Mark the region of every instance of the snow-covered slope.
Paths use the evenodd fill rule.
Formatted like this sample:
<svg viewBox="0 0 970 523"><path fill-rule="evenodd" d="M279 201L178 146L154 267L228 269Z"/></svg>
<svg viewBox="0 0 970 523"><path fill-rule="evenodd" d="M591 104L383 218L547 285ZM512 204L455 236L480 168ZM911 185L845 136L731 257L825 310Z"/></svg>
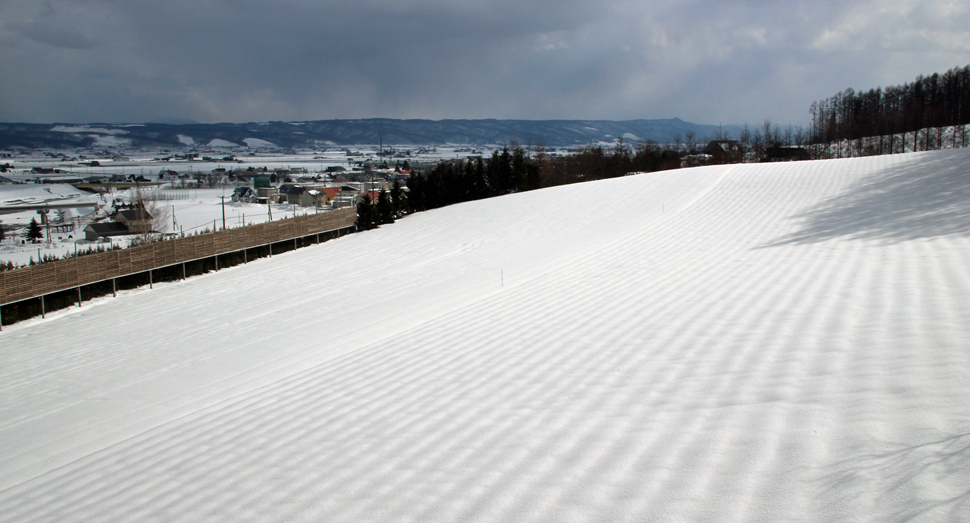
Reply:
<svg viewBox="0 0 970 523"><path fill-rule="evenodd" d="M641 175L514 195L414 215L392 225L190 280L137 290L3 329L0 335L0 521L836 521L969 521L970 511L970 150L844 160L712 167Z"/></svg>

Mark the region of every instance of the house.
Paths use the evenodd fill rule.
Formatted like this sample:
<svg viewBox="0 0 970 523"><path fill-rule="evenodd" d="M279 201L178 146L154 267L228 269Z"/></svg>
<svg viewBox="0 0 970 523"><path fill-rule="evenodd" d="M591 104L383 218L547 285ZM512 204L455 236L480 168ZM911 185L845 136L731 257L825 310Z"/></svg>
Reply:
<svg viewBox="0 0 970 523"><path fill-rule="evenodd" d="M104 238L131 234L127 226L119 222L102 222L90 224L84 228L85 239L89 241L95 241L100 238Z"/></svg>
<svg viewBox="0 0 970 523"><path fill-rule="evenodd" d="M739 163L743 161L744 157L744 151L742 146L738 140L712 140L707 146L705 150L706 154L710 155L710 163L713 164Z"/></svg>
<svg viewBox="0 0 970 523"><path fill-rule="evenodd" d="M255 202L257 198L257 193L250 187L244 186L242 187L236 187L231 196L231 200L234 202L242 202L251 203Z"/></svg>
<svg viewBox="0 0 970 523"><path fill-rule="evenodd" d="M143 208L130 209L120 210L114 214L114 221L106 222L92 223L84 228L85 238L90 241L94 241L100 238L115 236L137 234L152 232L153 218L150 213Z"/></svg>
<svg viewBox="0 0 970 523"><path fill-rule="evenodd" d="M351 196L341 195L331 200L330 204L333 209L338 209L348 207L354 207L357 203L355 197Z"/></svg>
<svg viewBox="0 0 970 523"><path fill-rule="evenodd" d="M256 190L257 203L265 203L274 202L278 201L279 197L279 189L275 187L257 187Z"/></svg>
<svg viewBox="0 0 970 523"><path fill-rule="evenodd" d="M138 208L134 209L128 209L117 212L114 219L125 226L128 230L129 234L133 234L151 232L152 228L152 217L144 208Z"/></svg>
<svg viewBox="0 0 970 523"><path fill-rule="evenodd" d="M326 195L321 190L314 188L307 188L307 190L302 193L299 198L299 204L304 207L319 207L326 204Z"/></svg>
<svg viewBox="0 0 970 523"><path fill-rule="evenodd" d="M792 161L809 160L810 158L808 151L800 147L773 147L767 149L765 153L765 160L769 162Z"/></svg>
<svg viewBox="0 0 970 523"><path fill-rule="evenodd" d="M311 206L320 207L324 206L331 202L339 196L341 191L339 187L314 187L309 189L300 196L300 205L307 207Z"/></svg>
<svg viewBox="0 0 970 523"><path fill-rule="evenodd" d="M279 189L279 202L298 204L300 203L300 199L302 195L308 188L303 186L292 184L282 184Z"/></svg>
<svg viewBox="0 0 970 523"><path fill-rule="evenodd" d="M324 187L318 189L324 192L326 196L328 201L330 201L336 198L341 194L342 190L340 187Z"/></svg>

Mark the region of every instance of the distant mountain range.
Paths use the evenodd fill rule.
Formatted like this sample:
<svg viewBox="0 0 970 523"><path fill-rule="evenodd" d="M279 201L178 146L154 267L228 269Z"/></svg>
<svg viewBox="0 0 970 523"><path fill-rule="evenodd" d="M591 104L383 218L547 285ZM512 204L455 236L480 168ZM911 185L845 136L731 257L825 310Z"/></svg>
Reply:
<svg viewBox="0 0 970 523"><path fill-rule="evenodd" d="M207 124L182 122L131 124L56 124L0 123L0 149L115 148L200 148L265 147L288 148L378 144L399 145L432 145L455 144L479 145L504 144L517 139L521 144L541 142L548 146L572 146L593 143L612 143L621 138L628 143L646 141L673 142L678 134L682 137L692 131L698 141L716 134L720 126L694 124L677 118L667 119L616 121L600 120L454 120L376 119L325 120L297 122L229 123ZM736 126L724 126L721 131L737 138L741 129Z"/></svg>

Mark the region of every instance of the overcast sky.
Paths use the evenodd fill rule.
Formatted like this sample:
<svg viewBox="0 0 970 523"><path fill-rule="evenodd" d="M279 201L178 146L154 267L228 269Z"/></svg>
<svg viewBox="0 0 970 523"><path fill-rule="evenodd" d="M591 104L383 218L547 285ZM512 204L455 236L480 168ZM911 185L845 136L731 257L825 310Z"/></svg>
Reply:
<svg viewBox="0 0 970 523"><path fill-rule="evenodd" d="M555 0L0 0L0 121L45 122L139 122L179 117L206 123L379 117L404 118L599 119L680 118L697 123L807 123L809 104L849 87L859 90L912 81L915 77L970 63L970 0L795 0L791 1Z"/></svg>

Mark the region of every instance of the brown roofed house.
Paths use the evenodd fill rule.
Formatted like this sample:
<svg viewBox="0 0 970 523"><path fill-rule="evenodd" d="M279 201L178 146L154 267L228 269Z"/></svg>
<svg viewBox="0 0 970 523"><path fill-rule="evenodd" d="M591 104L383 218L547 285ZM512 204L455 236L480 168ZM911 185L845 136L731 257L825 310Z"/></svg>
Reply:
<svg viewBox="0 0 970 523"><path fill-rule="evenodd" d="M114 218L119 222L125 225L132 234L152 232L152 216L143 208L137 208L119 211Z"/></svg>
<svg viewBox="0 0 970 523"><path fill-rule="evenodd" d="M123 224L118 222L101 222L87 225L84 229L85 237L88 241L95 241L102 237L107 238L107 237L125 235L131 234L127 227Z"/></svg>
<svg viewBox="0 0 970 523"><path fill-rule="evenodd" d="M714 140L709 143L705 152L711 156L710 163L715 164L738 163L743 161L744 157L744 151L742 146L738 140Z"/></svg>

